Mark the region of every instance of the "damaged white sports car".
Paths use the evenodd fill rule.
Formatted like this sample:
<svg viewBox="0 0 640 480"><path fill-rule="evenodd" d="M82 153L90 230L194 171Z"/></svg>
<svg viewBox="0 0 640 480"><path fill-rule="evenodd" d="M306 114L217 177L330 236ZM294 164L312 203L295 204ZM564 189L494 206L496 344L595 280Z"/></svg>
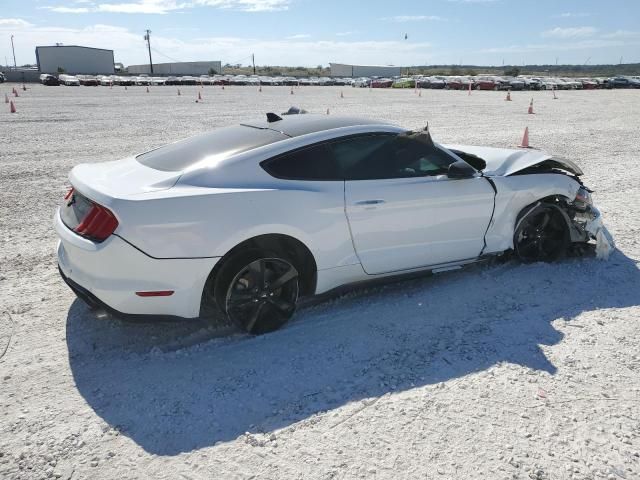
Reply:
<svg viewBox="0 0 640 480"><path fill-rule="evenodd" d="M218 310L247 332L258 334L279 328L293 315L299 298L329 291L345 284L418 271L442 271L511 251L525 262L556 260L573 244L582 244L596 238L599 255L606 256L613 246L587 188L580 182L581 169L573 162L536 151L435 144L427 131L412 132L400 127L366 119L311 115L280 116L268 113L267 119L224 128L118 161L75 166L70 175L71 188L54 218L59 237L58 257L61 276L83 300L122 316L148 315L193 318Z"/></svg>

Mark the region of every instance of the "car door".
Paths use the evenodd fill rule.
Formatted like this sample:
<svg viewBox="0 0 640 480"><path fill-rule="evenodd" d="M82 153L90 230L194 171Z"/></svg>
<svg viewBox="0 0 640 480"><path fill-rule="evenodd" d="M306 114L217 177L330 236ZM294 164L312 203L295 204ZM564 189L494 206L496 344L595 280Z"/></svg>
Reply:
<svg viewBox="0 0 640 480"><path fill-rule="evenodd" d="M345 209L355 249L366 273L379 274L437 265L478 257L484 245L484 235L492 216L494 191L488 181L480 176L464 179L449 179L446 174L448 165L459 159L430 141L421 141L401 135L372 135L357 137L334 143L332 147L336 161L340 164L345 176Z"/></svg>

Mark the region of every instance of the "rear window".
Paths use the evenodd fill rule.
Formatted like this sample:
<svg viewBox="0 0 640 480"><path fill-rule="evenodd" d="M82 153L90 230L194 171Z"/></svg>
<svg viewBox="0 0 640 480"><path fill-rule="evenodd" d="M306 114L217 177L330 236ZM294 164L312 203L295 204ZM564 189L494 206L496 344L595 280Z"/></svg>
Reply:
<svg viewBox="0 0 640 480"><path fill-rule="evenodd" d="M182 171L208 157L215 156L218 160L229 156L282 140L289 138L279 132L267 129L259 129L240 125L218 129L212 132L199 135L161 147L139 155L136 158L140 163L148 167L164 171Z"/></svg>

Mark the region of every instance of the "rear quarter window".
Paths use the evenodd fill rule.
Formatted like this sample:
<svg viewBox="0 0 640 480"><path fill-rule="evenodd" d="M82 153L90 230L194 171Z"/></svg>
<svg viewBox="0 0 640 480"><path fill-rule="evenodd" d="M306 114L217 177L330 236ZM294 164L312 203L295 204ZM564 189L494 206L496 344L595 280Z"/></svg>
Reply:
<svg viewBox="0 0 640 480"><path fill-rule="evenodd" d="M342 180L342 177L336 166L333 154L326 144L322 144L301 149L281 155L271 159L264 161L261 165L266 172L277 178L291 180L310 180L321 181Z"/></svg>

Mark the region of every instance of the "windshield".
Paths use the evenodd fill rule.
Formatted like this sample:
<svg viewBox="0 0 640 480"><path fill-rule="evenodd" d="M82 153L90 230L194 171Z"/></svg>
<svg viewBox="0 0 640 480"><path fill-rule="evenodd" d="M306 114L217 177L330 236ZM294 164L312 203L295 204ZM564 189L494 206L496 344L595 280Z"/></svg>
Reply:
<svg viewBox="0 0 640 480"><path fill-rule="evenodd" d="M148 167L163 171L182 171L201 161L214 156L219 160L226 158L234 154L239 153L282 140L288 137L279 132L267 129L262 129L239 125L218 129L214 131L185 139L147 152L136 156L137 161Z"/></svg>

